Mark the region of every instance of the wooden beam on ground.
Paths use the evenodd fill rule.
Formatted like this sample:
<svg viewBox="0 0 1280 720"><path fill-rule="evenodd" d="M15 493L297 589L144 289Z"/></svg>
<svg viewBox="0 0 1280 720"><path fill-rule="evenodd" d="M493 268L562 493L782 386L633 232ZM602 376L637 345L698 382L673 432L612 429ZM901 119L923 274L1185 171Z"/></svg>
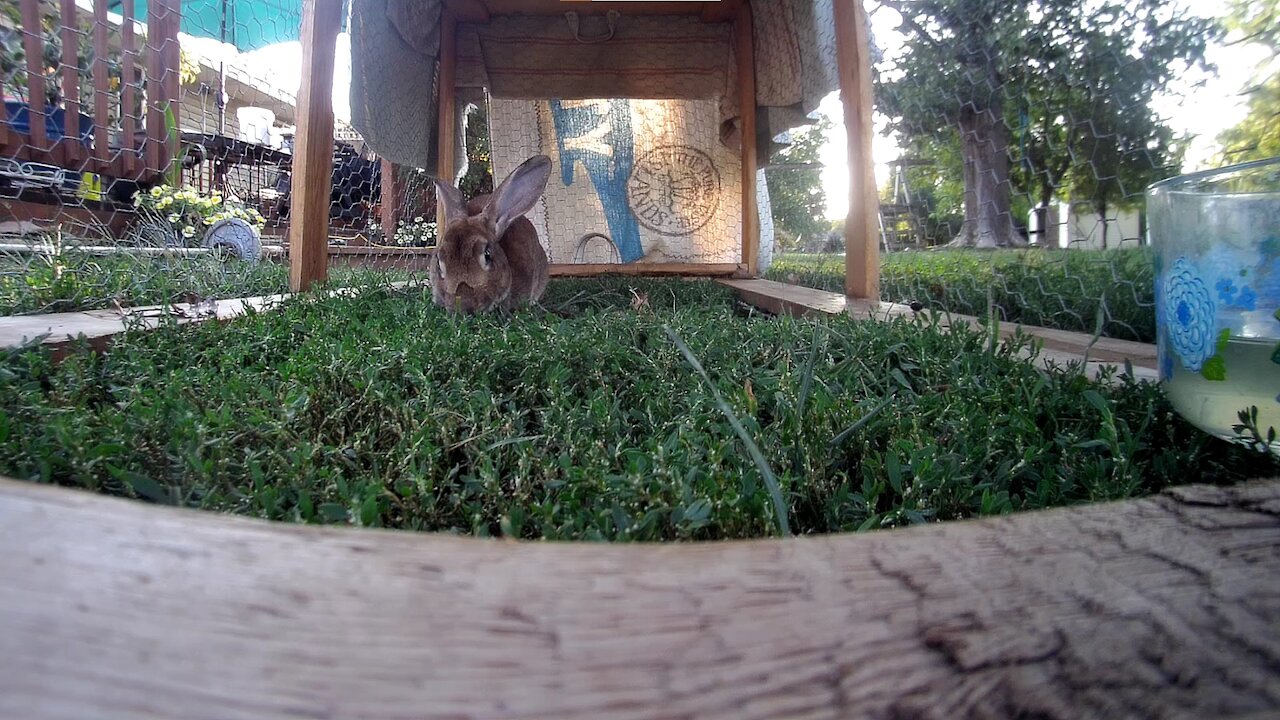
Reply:
<svg viewBox="0 0 1280 720"><path fill-rule="evenodd" d="M752 11L749 2L741 2L736 14L733 33L738 82L739 108L741 123L741 170L742 260L748 275L754 277L759 275L759 256L760 230L756 186L758 160L756 140L756 92Z"/></svg>
<svg viewBox="0 0 1280 720"><path fill-rule="evenodd" d="M306 526L168 508L41 484L0 481L0 657L0 716L35 720L86 718L546 717L551 718L884 718L1271 717L1279 705L1280 483L1272 479L1228 487L1184 486L1147 499L869 533L761 541L669 544L519 543L431 534Z"/></svg>
<svg viewBox="0 0 1280 720"><path fill-rule="evenodd" d="M298 120L292 178L290 214L290 287L295 291L304 291L327 277L328 228L330 212L334 122L332 104L332 89L336 44L341 22L342 0L304 0L301 35L303 75L298 95L297 116Z"/></svg>
<svg viewBox="0 0 1280 720"><path fill-rule="evenodd" d="M166 306L161 305L36 315L20 315L0 316L0 350L10 350L26 346L40 338L40 345L54 349L57 360L78 341L84 341L96 350L104 350L114 337L132 329L154 329L167 319L181 324L234 319L251 311L262 312L280 307L291 294L277 294L264 296L212 300L202 303L176 303ZM362 291L359 287L330 290L327 295L337 296L350 295ZM388 284L393 288L412 286L411 282L400 281ZM192 249L185 249L175 255L188 255Z"/></svg>
<svg viewBox="0 0 1280 720"><path fill-rule="evenodd" d="M814 314L845 314L864 319L887 319L900 316L909 317L918 315L907 305L850 298L837 293L761 279L723 279L718 282L735 290L742 300L776 315L804 316ZM1101 337L1096 340L1089 334L1006 322L1001 324L999 330L1001 337L1008 338L1019 332L1035 337L1042 345L1041 362L1063 365L1070 361L1084 362L1088 358L1090 371L1095 375L1105 367L1121 367L1126 360L1134 366L1136 376L1140 379L1157 380L1157 358L1155 345ZM948 313L935 313L940 327L944 328L957 324L978 327L982 324L978 317ZM928 318L931 311L924 310L919 315Z"/></svg>
<svg viewBox="0 0 1280 720"><path fill-rule="evenodd" d="M740 271L741 265L734 263L637 263L623 264L550 264L550 273L551 277L588 277L602 275L656 276L703 276L707 277L732 275Z"/></svg>
<svg viewBox="0 0 1280 720"><path fill-rule="evenodd" d="M850 188L849 209L845 225L846 263L845 292L847 296L875 301L879 299L879 262L878 201L872 154L872 116L873 104L870 55L865 13L860 0L833 0L838 68L846 134Z"/></svg>
<svg viewBox="0 0 1280 720"><path fill-rule="evenodd" d="M437 161L436 176L444 181L452 184L455 180L455 155L456 129L455 124L456 102L456 17L446 7L441 14L441 32L438 76ZM453 219L445 216L443 201L437 200L437 223L447 223Z"/></svg>

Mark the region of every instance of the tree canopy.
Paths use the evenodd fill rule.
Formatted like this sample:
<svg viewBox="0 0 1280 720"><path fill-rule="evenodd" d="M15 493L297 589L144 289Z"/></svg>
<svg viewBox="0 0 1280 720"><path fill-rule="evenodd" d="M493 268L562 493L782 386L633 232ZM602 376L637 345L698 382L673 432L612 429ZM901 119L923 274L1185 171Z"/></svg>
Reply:
<svg viewBox="0 0 1280 720"><path fill-rule="evenodd" d="M1247 96L1247 116L1238 124L1218 136L1224 162L1231 163L1280 156L1280 0L1235 0L1224 23L1230 34L1229 39L1231 43L1260 45L1268 50L1267 55L1255 71L1244 91Z"/></svg>
<svg viewBox="0 0 1280 720"><path fill-rule="evenodd" d="M820 158L820 151L832 127L831 121L823 115L814 124L792 131L790 144L777 151L773 158L774 167L766 171L766 179L775 227L775 236L781 246L825 236L831 225L825 218L826 201L819 170L816 165Z"/></svg>
<svg viewBox="0 0 1280 720"><path fill-rule="evenodd" d="M1163 0L881 0L882 5L899 13L905 42L902 52L876 70L880 109L891 119L890 127L908 143L917 138L958 138L963 161L964 223L954 243L984 247L1021 245L1014 221L1013 192L1029 195L1041 204L1068 188L1072 199L1091 202L1099 211L1138 198L1146 184L1177 169L1181 156L1176 137L1151 107L1150 99L1161 93L1189 66L1204 65L1204 49L1217 30L1212 21L1191 16Z"/></svg>

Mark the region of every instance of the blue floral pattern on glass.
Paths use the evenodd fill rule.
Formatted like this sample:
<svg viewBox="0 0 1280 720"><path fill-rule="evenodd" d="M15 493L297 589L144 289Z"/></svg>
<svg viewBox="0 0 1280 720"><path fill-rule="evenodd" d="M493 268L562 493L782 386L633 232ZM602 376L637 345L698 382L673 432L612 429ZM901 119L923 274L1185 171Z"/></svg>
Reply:
<svg viewBox="0 0 1280 720"><path fill-rule="evenodd" d="M1215 354L1216 303L1208 287L1195 265L1184 257L1179 257L1172 265L1164 280L1162 298L1163 306L1161 314L1168 329L1168 338L1173 350L1179 357L1184 367L1194 372L1200 371L1203 363Z"/></svg>

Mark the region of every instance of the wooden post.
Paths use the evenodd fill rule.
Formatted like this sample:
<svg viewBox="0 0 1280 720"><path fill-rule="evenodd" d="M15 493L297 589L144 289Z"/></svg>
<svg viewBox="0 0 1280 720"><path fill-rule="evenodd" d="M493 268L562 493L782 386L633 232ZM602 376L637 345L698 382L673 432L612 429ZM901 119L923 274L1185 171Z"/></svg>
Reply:
<svg viewBox="0 0 1280 720"><path fill-rule="evenodd" d="M739 87L739 112L741 120L741 161L742 261L748 275L754 277L759 275L759 254L760 232L756 186L757 176L756 107L754 60L753 23L750 3L743 2L737 12L734 25L735 54Z"/></svg>
<svg viewBox="0 0 1280 720"><path fill-rule="evenodd" d="M393 241L397 227L399 216L399 195L395 168L395 164L385 158L380 158L381 166L380 179L381 185L380 192L381 220L384 237L383 242L388 245Z"/></svg>
<svg viewBox="0 0 1280 720"><path fill-rule="evenodd" d="M838 68L847 138L848 165L850 174L850 203L845 225L845 294L850 297L879 301L879 285L878 200L871 152L873 105L869 45L864 13L860 0L834 0Z"/></svg>
<svg viewBox="0 0 1280 720"><path fill-rule="evenodd" d="M455 162L454 145L456 138L455 114L456 110L456 18L451 10L444 9L441 15L441 33L439 67L437 177L448 182L454 182ZM436 214L438 235L442 235L442 223L446 221L443 204L438 201Z"/></svg>
<svg viewBox="0 0 1280 720"><path fill-rule="evenodd" d="M340 27L342 0L304 0L301 35L303 75L298 95L297 128L292 177L289 239L290 251L290 286L293 291L303 291L327 277L328 233L330 210L334 118L331 99L336 42Z"/></svg>

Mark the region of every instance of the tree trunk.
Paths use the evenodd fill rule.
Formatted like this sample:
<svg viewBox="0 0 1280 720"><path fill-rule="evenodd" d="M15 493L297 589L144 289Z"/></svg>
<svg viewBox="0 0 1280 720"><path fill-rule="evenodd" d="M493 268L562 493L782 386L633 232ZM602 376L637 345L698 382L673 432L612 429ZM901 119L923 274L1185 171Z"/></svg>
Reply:
<svg viewBox="0 0 1280 720"><path fill-rule="evenodd" d="M1025 246L1026 242L1016 230L1012 221L1008 148L1009 144L1009 132L997 107L978 111L967 107L961 114L959 121L964 169L965 195L965 220L960 232L950 245L984 248Z"/></svg>
<svg viewBox="0 0 1280 720"><path fill-rule="evenodd" d="M1108 222L1106 213L1108 205L1105 199L1097 203L1097 210L1101 223L1102 230L1101 243L1102 250L1108 249Z"/></svg>
<svg viewBox="0 0 1280 720"><path fill-rule="evenodd" d="M1049 208L1053 196L1054 188L1049 182L1041 182L1039 202L1036 212L1038 236L1037 243L1041 248L1049 245L1049 231L1047 226L1049 218Z"/></svg>

